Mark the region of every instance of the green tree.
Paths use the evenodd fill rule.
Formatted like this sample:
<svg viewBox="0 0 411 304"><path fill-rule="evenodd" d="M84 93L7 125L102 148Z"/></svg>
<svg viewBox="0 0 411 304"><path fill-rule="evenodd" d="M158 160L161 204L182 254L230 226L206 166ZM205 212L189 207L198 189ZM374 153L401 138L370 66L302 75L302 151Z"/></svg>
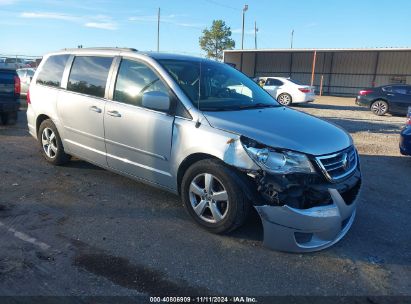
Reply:
<svg viewBox="0 0 411 304"><path fill-rule="evenodd" d="M207 28L202 31L203 35L199 38L199 42L200 46L207 54L207 58L213 58L218 60L222 60L223 56L223 49L233 49L235 46L235 41L231 37L231 31L229 26L227 26L223 20L214 20L210 29Z"/></svg>

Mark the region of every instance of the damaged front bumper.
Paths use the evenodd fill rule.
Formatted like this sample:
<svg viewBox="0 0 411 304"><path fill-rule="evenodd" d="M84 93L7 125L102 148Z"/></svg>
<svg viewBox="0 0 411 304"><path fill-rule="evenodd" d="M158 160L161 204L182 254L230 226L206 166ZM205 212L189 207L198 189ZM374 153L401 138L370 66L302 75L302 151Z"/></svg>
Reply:
<svg viewBox="0 0 411 304"><path fill-rule="evenodd" d="M254 206L261 218L264 230L264 246L275 250L291 252L308 252L317 251L331 246L343 238L350 228L355 218L357 202L361 186L361 175L358 169L354 177L350 178L351 184L349 189L345 186L345 192L342 191L342 185L327 184L325 190L329 195L329 204L318 206L314 206L305 209L293 207L286 204L280 205L271 205L267 204Z"/></svg>

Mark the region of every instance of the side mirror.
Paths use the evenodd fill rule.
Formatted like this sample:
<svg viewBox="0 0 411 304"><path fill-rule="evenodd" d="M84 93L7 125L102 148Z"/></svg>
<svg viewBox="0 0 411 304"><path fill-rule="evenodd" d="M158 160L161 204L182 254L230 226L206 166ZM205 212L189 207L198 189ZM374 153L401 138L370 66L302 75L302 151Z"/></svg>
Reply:
<svg viewBox="0 0 411 304"><path fill-rule="evenodd" d="M150 91L152 92L147 92L142 95L142 106L151 109L161 111L168 111L170 107L170 99L169 95L163 92L157 91Z"/></svg>

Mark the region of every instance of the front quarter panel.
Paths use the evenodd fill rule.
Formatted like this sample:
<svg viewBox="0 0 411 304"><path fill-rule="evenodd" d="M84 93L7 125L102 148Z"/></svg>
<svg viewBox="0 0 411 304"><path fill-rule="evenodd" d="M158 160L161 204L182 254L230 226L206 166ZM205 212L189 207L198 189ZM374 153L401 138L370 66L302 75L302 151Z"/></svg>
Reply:
<svg viewBox="0 0 411 304"><path fill-rule="evenodd" d="M206 154L219 159L230 165L234 166L240 169L254 171L258 170L258 166L254 162L248 155L242 146L239 135L216 129L210 126L205 119L198 124L194 121L176 117L174 125L171 159L170 158L173 176L177 176L178 170L183 161L188 157L194 154ZM174 188L177 189L177 180Z"/></svg>

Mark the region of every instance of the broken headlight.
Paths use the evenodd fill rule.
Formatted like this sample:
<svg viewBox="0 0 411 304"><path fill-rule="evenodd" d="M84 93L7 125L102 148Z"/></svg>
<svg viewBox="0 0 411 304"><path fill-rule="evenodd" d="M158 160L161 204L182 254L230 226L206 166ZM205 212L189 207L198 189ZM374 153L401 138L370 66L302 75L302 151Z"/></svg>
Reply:
<svg viewBox="0 0 411 304"><path fill-rule="evenodd" d="M276 174L303 173L313 173L316 171L305 154L284 150L275 150L257 143L249 139L242 140L244 149L260 168L268 172Z"/></svg>

